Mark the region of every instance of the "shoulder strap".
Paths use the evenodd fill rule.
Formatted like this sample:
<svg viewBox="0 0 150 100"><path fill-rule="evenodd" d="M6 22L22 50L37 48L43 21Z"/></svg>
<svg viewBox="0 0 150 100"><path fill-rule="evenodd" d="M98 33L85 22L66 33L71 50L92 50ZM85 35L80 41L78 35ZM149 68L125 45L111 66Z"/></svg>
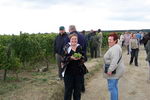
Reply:
<svg viewBox="0 0 150 100"><path fill-rule="evenodd" d="M117 63L118 64L119 63L122 57L122 54Z"/></svg>

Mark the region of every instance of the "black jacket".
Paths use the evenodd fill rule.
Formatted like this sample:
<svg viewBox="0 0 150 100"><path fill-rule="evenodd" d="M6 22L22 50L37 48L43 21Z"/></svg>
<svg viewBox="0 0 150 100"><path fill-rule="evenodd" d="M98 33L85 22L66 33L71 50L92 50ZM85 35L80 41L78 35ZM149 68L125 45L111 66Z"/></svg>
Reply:
<svg viewBox="0 0 150 100"><path fill-rule="evenodd" d="M62 36L59 32L59 34L56 38L54 44L54 53L56 53L62 56L64 54L63 51L64 46L68 43L69 40L67 32L66 34L65 32Z"/></svg>
<svg viewBox="0 0 150 100"><path fill-rule="evenodd" d="M88 71L85 65L84 64L84 63L86 59L86 57L81 45L78 46L75 52L72 52L68 53L68 48L71 46L68 44L66 44L64 48L64 54L62 62L63 62L64 66L63 65L63 70L66 69L66 74L72 75L81 74L86 74ZM78 53L82 54L82 57L78 60L71 60L70 58L74 53Z"/></svg>

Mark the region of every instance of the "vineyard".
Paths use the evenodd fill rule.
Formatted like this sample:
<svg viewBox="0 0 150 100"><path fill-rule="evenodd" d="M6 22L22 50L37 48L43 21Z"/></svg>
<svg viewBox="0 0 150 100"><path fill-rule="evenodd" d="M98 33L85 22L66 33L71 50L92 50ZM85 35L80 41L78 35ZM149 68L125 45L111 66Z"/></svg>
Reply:
<svg viewBox="0 0 150 100"><path fill-rule="evenodd" d="M51 33L53 34L33 34L23 33L25 34L15 35L1 35L0 38L0 69L3 70L4 70L4 75L3 79L6 80L7 71L10 70L15 72L16 74L17 75L20 69L27 69L32 68L39 67L41 63L45 63L47 65L47 69L49 67L49 63L50 63L52 58L53 58L54 53L53 52L53 43L55 38L57 34Z"/></svg>
<svg viewBox="0 0 150 100"><path fill-rule="evenodd" d="M4 80L6 80L8 70L10 70L16 73L16 77L18 78L18 74L21 69L25 70L28 69L33 69L38 68L41 66L46 66L48 70L50 62L51 63L54 62L55 57L54 55L53 48L54 40L57 35L56 33L44 34L39 33L39 34L20 33L20 35L0 35L0 70L4 70L3 79ZM108 33L103 33L103 42L102 46L104 47L107 46L107 39Z"/></svg>

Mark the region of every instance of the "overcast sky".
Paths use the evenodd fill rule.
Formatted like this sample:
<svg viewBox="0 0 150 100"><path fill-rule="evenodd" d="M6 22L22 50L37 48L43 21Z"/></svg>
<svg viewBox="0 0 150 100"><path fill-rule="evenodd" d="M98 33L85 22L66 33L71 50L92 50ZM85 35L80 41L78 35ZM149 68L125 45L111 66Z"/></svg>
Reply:
<svg viewBox="0 0 150 100"><path fill-rule="evenodd" d="M0 34L19 34L19 31L27 32L31 33L44 32L58 32L58 28L62 25L66 27L66 31L68 31L68 26L72 24L76 26L79 31L84 30L89 30L93 29L96 30L100 28L103 30L120 29L149 29L150 27L150 0L0 0Z"/></svg>

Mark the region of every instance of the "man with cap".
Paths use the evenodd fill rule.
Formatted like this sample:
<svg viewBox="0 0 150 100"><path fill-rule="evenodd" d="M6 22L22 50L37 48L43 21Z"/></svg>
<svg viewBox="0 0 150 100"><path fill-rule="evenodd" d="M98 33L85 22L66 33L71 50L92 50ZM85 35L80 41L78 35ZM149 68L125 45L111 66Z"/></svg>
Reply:
<svg viewBox="0 0 150 100"><path fill-rule="evenodd" d="M68 35L65 31L65 27L64 26L60 26L59 29L59 34L56 36L54 44L54 52L55 54L58 67L58 74L60 81L62 78L62 73L61 75L62 71L61 64L62 57L64 53L63 52L63 47L67 44L69 40Z"/></svg>

